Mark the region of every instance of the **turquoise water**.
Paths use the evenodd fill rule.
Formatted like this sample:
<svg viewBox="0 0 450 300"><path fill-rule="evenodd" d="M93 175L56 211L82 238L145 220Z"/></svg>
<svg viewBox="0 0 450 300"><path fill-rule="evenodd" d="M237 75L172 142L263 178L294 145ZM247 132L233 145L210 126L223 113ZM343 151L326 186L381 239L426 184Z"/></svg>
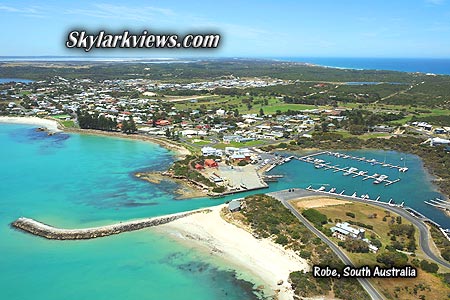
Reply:
<svg viewBox="0 0 450 300"><path fill-rule="evenodd" d="M16 231L9 227L10 222L21 216L31 217L53 225L65 227L83 227L142 217L154 216L218 204L223 200L200 199L185 201L175 200L171 192L176 185L170 184L153 185L133 178L132 173L139 170L162 170L173 160L171 153L159 146L143 142L92 136L58 134L50 137L27 126L19 125L1 125L0 130L0 267L0 299L203 299L256 299L252 292L253 285L245 281L236 279L236 274L222 263L189 247L183 246L162 234L150 229L96 240L59 242L46 240ZM242 273L238 276L250 278L248 274Z"/></svg>
<svg viewBox="0 0 450 300"><path fill-rule="evenodd" d="M0 125L0 267L0 295L2 299L191 299L257 299L252 292L253 284L236 278L245 278L259 284L258 279L242 271L236 274L226 264L198 250L179 243L161 232L150 229L87 241L51 241L25 234L8 227L11 222L21 216L31 217L56 226L67 227L85 227L194 209L219 204L229 199L244 196L249 193L214 200L208 199L175 200L172 192L176 185L168 183L156 185L133 178L133 172L148 170L164 170L174 159L170 152L154 144L128 140L94 136L60 134L49 136L26 125ZM282 180L261 191L265 192L288 188L326 185L353 193L368 193L374 198L379 194L385 202L390 198L417 209L446 227L450 227L449 220L441 211L425 205L422 201L439 195L427 181L427 176L418 157L393 152L373 151L353 151L347 153L399 164L402 156L410 170L404 173L359 162L326 156L320 158L343 165L347 163L360 169L389 175L393 180L401 175L401 182L388 187L326 171L299 161L292 161L274 169L272 173L286 175Z"/></svg>

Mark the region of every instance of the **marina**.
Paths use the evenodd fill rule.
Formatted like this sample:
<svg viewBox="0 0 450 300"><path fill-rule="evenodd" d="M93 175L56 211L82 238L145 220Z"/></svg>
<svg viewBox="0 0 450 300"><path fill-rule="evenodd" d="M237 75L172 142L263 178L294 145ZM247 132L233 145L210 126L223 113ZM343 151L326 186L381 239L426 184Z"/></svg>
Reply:
<svg viewBox="0 0 450 300"><path fill-rule="evenodd" d="M375 173L370 175L368 171L358 170L358 168L352 167L341 167L338 165L331 165L330 163L318 158L314 158L314 156L325 154L343 158L347 157L361 161L366 158L360 158L353 156L337 153L339 156L333 155L336 153L326 151L316 153L300 157L294 157L297 159L304 162L314 164L316 169L333 170L333 173L342 172L344 176L350 176L350 175L354 178L360 177L364 180L372 179L374 184L379 184L384 183L385 186L389 186L400 181L400 177L394 180L389 180L387 175L379 174ZM388 165L396 168L399 166Z"/></svg>

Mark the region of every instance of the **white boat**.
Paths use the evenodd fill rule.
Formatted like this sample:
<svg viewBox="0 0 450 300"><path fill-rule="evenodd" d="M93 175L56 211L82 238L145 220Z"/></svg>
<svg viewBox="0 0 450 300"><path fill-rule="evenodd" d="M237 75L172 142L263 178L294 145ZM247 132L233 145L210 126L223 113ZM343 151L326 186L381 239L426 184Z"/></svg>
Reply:
<svg viewBox="0 0 450 300"><path fill-rule="evenodd" d="M351 197L355 198L357 196L356 192L354 192Z"/></svg>
<svg viewBox="0 0 450 300"><path fill-rule="evenodd" d="M385 175L380 175L373 183L375 184L379 184L383 182L384 180L388 178L389 177Z"/></svg>
<svg viewBox="0 0 450 300"><path fill-rule="evenodd" d="M326 187L322 186L317 190L319 191L323 191L326 189L324 188Z"/></svg>
<svg viewBox="0 0 450 300"><path fill-rule="evenodd" d="M347 176L358 170L357 168L351 167L351 168L347 170L348 171L342 174L345 176Z"/></svg>
<svg viewBox="0 0 450 300"><path fill-rule="evenodd" d="M335 189L334 187L330 189L329 193L334 193L336 191L336 187Z"/></svg>

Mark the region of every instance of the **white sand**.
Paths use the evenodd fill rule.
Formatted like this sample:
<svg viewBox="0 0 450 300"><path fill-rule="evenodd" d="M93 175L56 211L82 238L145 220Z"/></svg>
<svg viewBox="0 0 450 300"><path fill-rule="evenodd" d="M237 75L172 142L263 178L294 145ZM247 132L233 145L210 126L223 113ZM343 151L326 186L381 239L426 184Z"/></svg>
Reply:
<svg viewBox="0 0 450 300"><path fill-rule="evenodd" d="M59 132L63 131L58 128L58 122L47 119L44 119L36 117L18 117L0 116L0 123L4 123L21 124L35 125L39 127L44 127L51 132Z"/></svg>
<svg viewBox="0 0 450 300"><path fill-rule="evenodd" d="M158 227L168 233L173 237L191 241L197 245L205 247L213 254L221 257L228 261L233 265L248 270L260 278L269 285L271 289L276 290L280 288L279 299L293 299L293 293L288 282L289 273L293 271L304 270L309 270L307 262L296 254L291 250L286 250L281 246L267 239L257 239L248 232L238 227L223 220L220 214L220 210L226 205L220 205L211 208L212 212L192 215ZM283 285L277 285L279 280L283 281Z"/></svg>

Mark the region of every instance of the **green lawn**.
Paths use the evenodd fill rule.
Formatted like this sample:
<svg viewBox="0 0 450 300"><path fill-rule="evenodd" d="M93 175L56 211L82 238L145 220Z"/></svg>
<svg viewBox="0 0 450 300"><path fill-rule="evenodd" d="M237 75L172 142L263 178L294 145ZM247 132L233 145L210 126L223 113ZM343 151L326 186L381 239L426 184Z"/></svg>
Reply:
<svg viewBox="0 0 450 300"><path fill-rule="evenodd" d="M258 146L264 144L264 141L258 140L254 140L256 141L251 141L242 143L236 142L230 142L229 144L221 143L215 145L214 147L220 149L225 149L225 147L234 147L238 148L245 147L251 147Z"/></svg>
<svg viewBox="0 0 450 300"><path fill-rule="evenodd" d="M75 122L70 120L71 121L60 121L65 127L70 128L76 127Z"/></svg>

